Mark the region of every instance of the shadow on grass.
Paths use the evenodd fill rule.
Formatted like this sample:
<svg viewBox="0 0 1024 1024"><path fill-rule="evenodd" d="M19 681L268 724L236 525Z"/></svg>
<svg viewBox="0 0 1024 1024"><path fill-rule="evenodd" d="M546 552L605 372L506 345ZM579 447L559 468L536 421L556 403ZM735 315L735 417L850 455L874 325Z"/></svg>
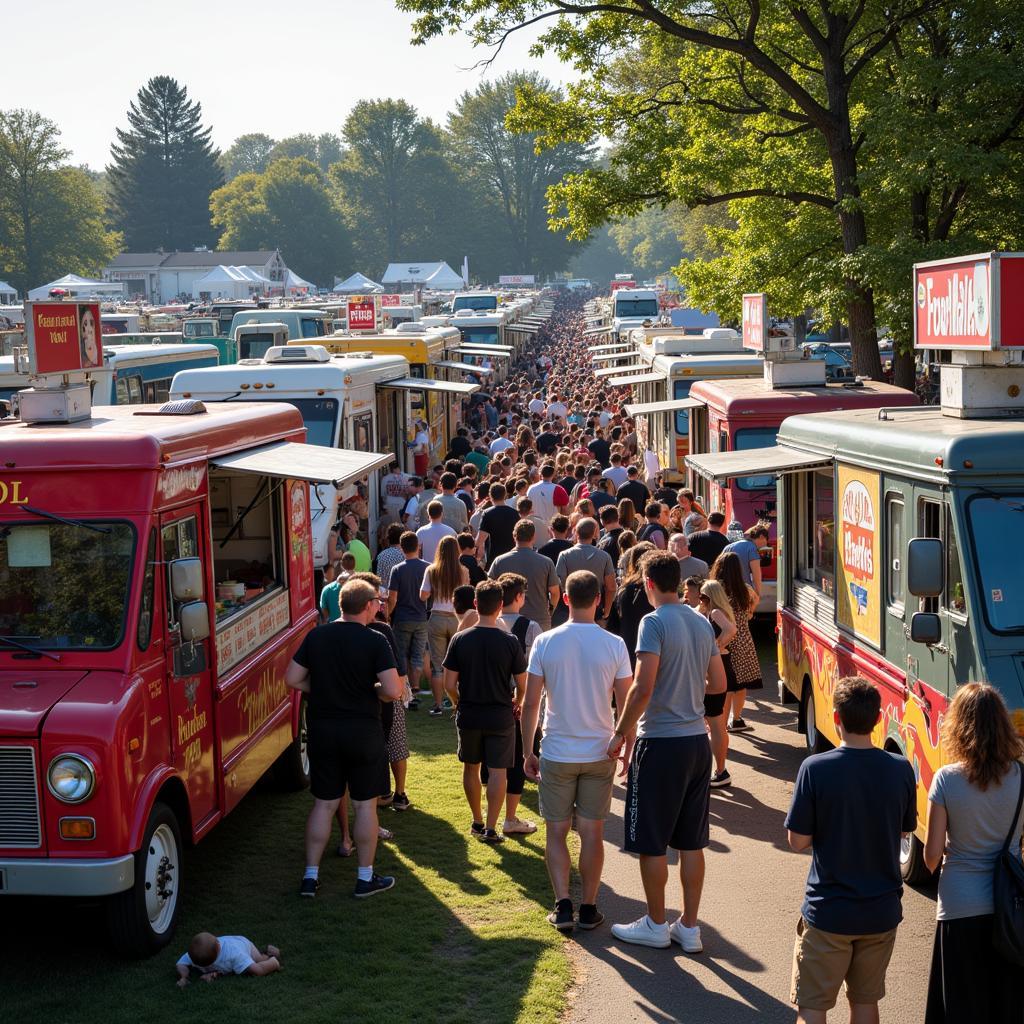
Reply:
<svg viewBox="0 0 1024 1024"><path fill-rule="evenodd" d="M397 839L378 848L376 869L397 876L396 888L371 900L354 901L355 860L337 858L332 841L322 865L320 895L314 900L299 900L303 828L309 807L308 793L284 795L262 784L184 860L185 893L182 917L173 943L148 961L128 962L117 959L105 946L101 907L60 901L4 899L0 951L3 962L2 1001L6 1021L116 1024L300 1020L305 1024L347 1021L510 1023L522 1019L555 1024L572 974L561 938L552 933L534 900L547 892L541 851L522 845L507 859L477 845L457 827L464 814L450 783L459 766L439 758L437 749L429 763L414 757L409 775L420 802L409 813L380 815ZM271 942L282 948L283 973L265 978L224 979L179 991L174 984L174 964L193 933L244 934L261 947ZM424 732L428 749L445 741L422 727L412 726L414 750Z"/></svg>

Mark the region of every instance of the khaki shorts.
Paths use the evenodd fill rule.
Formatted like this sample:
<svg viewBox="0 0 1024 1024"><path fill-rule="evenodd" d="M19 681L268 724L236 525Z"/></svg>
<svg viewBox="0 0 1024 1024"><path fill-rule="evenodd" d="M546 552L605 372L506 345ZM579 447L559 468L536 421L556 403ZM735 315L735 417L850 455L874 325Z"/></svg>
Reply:
<svg viewBox="0 0 1024 1024"><path fill-rule="evenodd" d="M825 932L811 926L801 917L798 923L794 952L790 1001L801 1008L826 1011L835 1006L841 985L845 981L848 1000L854 1004L874 1004L885 996L885 976L895 943L896 929L881 933L865 935L847 935Z"/></svg>
<svg viewBox="0 0 1024 1024"><path fill-rule="evenodd" d="M539 788L540 814L546 821L557 822L570 820L574 812L584 819L600 821L606 819L610 810L615 770L618 762L609 758L590 763L569 763L557 762L541 758L541 777Z"/></svg>

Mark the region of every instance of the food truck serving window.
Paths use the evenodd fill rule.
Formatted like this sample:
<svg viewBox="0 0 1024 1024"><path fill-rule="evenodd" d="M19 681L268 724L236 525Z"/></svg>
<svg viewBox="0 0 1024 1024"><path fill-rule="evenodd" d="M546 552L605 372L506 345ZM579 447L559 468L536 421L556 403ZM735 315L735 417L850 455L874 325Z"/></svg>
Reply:
<svg viewBox="0 0 1024 1024"><path fill-rule="evenodd" d="M776 444L778 427L757 427L738 430L734 436L734 450L746 450L772 447ZM737 478L733 481L740 490L753 490L776 489L776 480L774 472Z"/></svg>
<svg viewBox="0 0 1024 1024"><path fill-rule="evenodd" d="M91 520L81 524L36 520L0 525L0 635L36 648L106 650L117 647L124 635L136 534L129 523Z"/></svg>
<svg viewBox="0 0 1024 1024"><path fill-rule="evenodd" d="M210 473L210 508L213 544L212 548L215 588L215 610L218 623L240 612L266 595L283 588L286 580L283 551L282 481L278 478L246 473L215 470Z"/></svg>
<svg viewBox="0 0 1024 1024"><path fill-rule="evenodd" d="M834 597L835 585L835 543L834 479L831 470L819 470L794 478L794 490L800 492L800 500L805 512L800 518L802 535L799 545L794 548L797 559L796 574L798 578L813 585L828 597Z"/></svg>

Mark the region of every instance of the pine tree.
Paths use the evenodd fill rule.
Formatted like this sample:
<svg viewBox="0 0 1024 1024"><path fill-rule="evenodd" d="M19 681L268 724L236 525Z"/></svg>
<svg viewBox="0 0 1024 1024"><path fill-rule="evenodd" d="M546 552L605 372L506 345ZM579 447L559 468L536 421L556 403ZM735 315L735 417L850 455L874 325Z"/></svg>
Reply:
<svg viewBox="0 0 1024 1024"><path fill-rule="evenodd" d="M117 142L112 145L112 164L108 169L114 218L129 251L184 250L215 243L215 233L210 224L209 195L224 183L217 150L211 145L211 129L201 125L201 104L189 101L187 90L167 75L152 78L140 91L128 111L129 130L117 129Z"/></svg>

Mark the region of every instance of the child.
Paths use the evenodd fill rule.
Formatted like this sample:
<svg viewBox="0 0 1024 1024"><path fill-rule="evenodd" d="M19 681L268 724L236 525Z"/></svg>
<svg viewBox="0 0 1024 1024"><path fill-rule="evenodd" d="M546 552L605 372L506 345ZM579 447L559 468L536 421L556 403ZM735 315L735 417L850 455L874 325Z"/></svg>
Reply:
<svg viewBox="0 0 1024 1024"><path fill-rule="evenodd" d="M330 622L340 618L340 589L352 576L355 570L356 562L355 555L350 552L344 552L341 557L341 570L333 581L327 584L321 592L320 602L321 622Z"/></svg>
<svg viewBox="0 0 1024 1024"><path fill-rule="evenodd" d="M686 578L684 585L684 602L691 607L699 610L700 606L701 590L704 583L704 578L699 576L690 576Z"/></svg>
<svg viewBox="0 0 1024 1024"><path fill-rule="evenodd" d="M186 953L177 961L178 987L185 987L189 982L190 969L196 969L204 981L209 982L220 976L228 974L262 976L281 970L280 950L272 945L267 945L267 952L263 953L245 937L235 935L218 937L206 932L200 932L193 937Z"/></svg>

